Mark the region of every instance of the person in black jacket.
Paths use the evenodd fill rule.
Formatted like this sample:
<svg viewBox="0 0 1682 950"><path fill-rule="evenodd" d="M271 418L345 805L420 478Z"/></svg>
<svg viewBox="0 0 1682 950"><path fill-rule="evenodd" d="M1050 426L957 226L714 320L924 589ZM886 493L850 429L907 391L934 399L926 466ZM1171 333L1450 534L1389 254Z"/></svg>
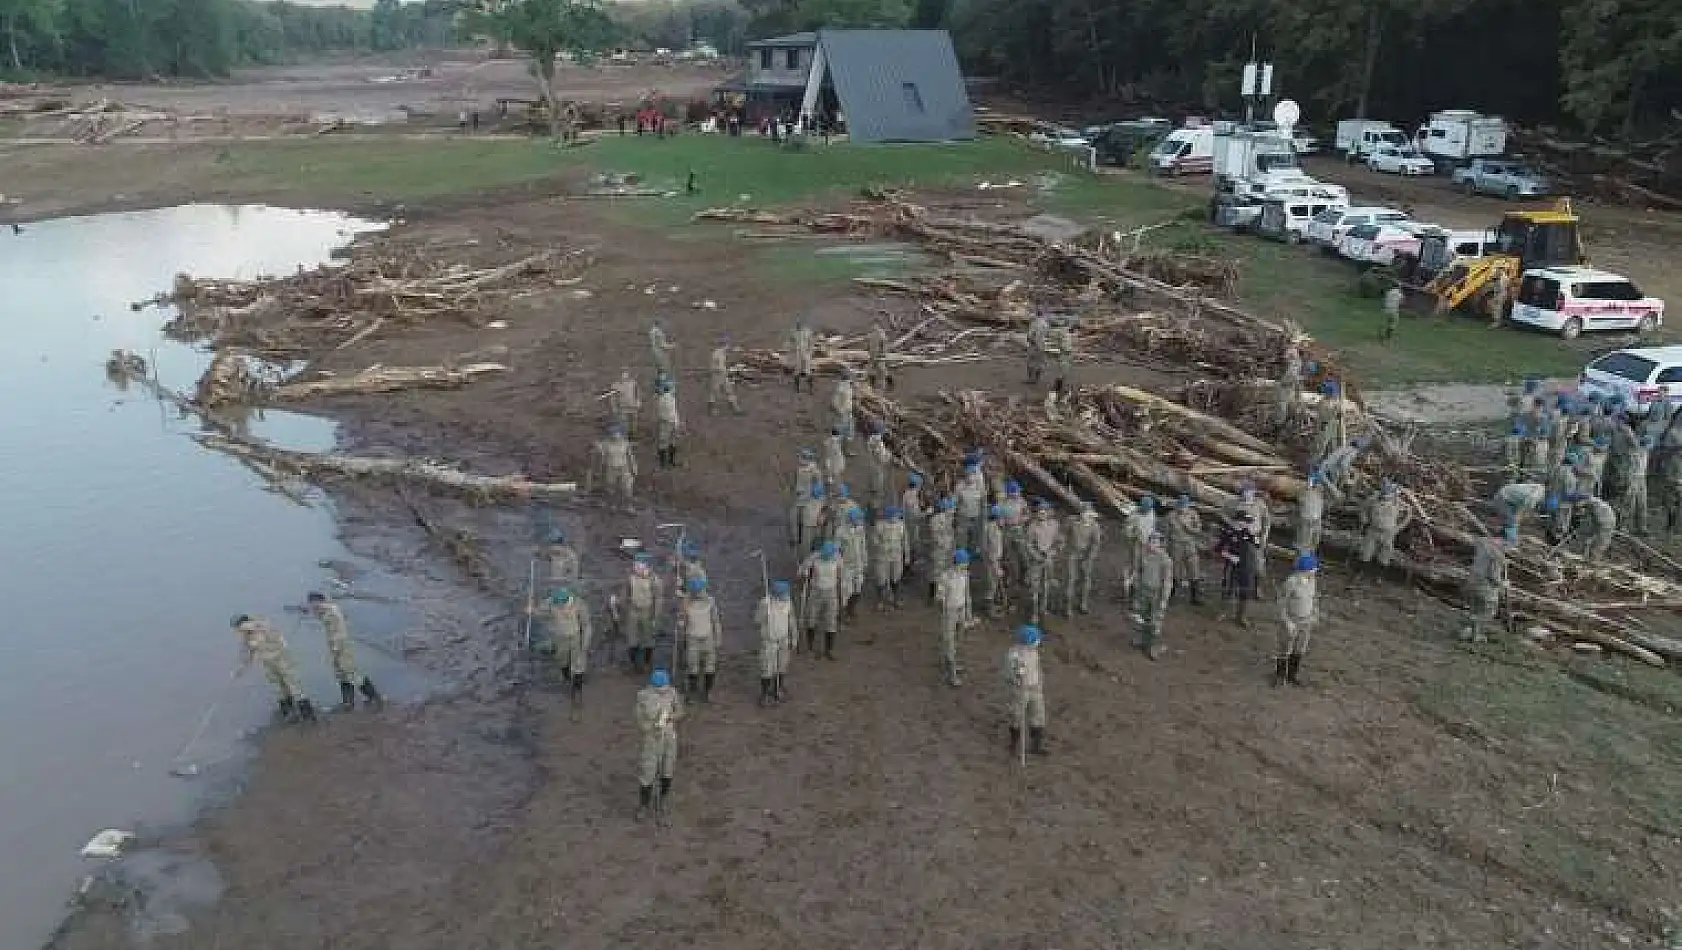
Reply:
<svg viewBox="0 0 1682 950"><path fill-rule="evenodd" d="M1215 551L1224 564L1222 588L1223 598L1235 601L1234 619L1247 629L1251 624L1246 615L1248 601L1256 599L1262 555L1254 515L1241 511L1221 529Z"/></svg>

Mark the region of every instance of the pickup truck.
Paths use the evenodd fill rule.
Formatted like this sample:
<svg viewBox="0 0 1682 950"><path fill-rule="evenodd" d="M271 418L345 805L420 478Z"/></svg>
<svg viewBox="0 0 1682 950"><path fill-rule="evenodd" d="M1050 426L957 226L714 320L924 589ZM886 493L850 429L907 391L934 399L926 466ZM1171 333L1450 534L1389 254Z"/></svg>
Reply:
<svg viewBox="0 0 1682 950"><path fill-rule="evenodd" d="M1452 183L1461 188L1469 195L1480 194L1497 195L1512 199L1545 197L1551 193L1550 184L1544 177L1520 163L1501 160L1477 159L1466 167L1455 170L1451 176Z"/></svg>

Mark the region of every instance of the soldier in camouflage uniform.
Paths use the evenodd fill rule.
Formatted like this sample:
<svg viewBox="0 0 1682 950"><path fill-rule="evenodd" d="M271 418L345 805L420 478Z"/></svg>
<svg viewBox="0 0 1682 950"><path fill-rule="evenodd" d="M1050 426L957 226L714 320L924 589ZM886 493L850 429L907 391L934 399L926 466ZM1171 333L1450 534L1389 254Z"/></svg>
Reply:
<svg viewBox="0 0 1682 950"><path fill-rule="evenodd" d="M265 621L242 614L234 617L230 623L240 637L244 652L240 672L255 662L261 663L266 676L279 692L279 711L284 720L291 721L300 718L305 721L315 721L316 715L312 702L303 692L285 637Z"/></svg>
<svg viewBox="0 0 1682 950"><path fill-rule="evenodd" d="M1041 755L1045 754L1044 736L1047 723L1039 648L1043 634L1037 626L1029 625L1019 628L1017 643L1008 650L1004 669L1006 684L1009 690L1012 719L1009 726L1013 751L1021 748L1023 726L1027 727L1028 752Z"/></svg>
<svg viewBox="0 0 1682 950"><path fill-rule="evenodd" d="M1177 585L1186 585L1190 602L1194 607L1202 604L1203 575L1202 570L1202 550L1204 539L1202 521L1189 495L1180 495L1176 500L1174 508L1166 518L1166 543Z"/></svg>
<svg viewBox="0 0 1682 950"><path fill-rule="evenodd" d="M654 806L653 795L655 783L658 778L660 793L658 807L662 813L669 807L669 797L678 751L677 725L684 716L683 701L677 690L671 686L669 673L658 668L651 676L649 685L638 691L635 706L635 716L641 737L639 760L639 803L637 819L644 819Z"/></svg>
<svg viewBox="0 0 1682 950"><path fill-rule="evenodd" d="M798 637L798 624L794 606L791 600L791 587L788 581L778 580L772 583L769 594L761 600L756 610L756 625L760 634L760 707L782 702L785 697L784 684L790 657Z"/></svg>
<svg viewBox="0 0 1682 950"><path fill-rule="evenodd" d="M1153 660L1160 658L1166 650L1161 638L1163 624L1174 587L1174 570L1172 561L1165 550L1161 535L1153 533L1148 539L1139 565L1133 590L1132 606L1136 628L1136 644Z"/></svg>
<svg viewBox="0 0 1682 950"><path fill-rule="evenodd" d="M341 692L341 708L348 710L354 708L356 692L359 688L368 704L377 706L383 704L382 696L368 677L359 673L348 625L341 608L320 592L310 592L307 598L310 611L322 627L327 642L332 667Z"/></svg>
<svg viewBox="0 0 1682 950"><path fill-rule="evenodd" d="M1070 518L1064 533L1066 558L1062 610L1063 616L1068 617L1073 610L1085 614L1090 612L1090 592L1098 554L1103 540L1102 525L1091 501L1082 501L1079 512Z"/></svg>

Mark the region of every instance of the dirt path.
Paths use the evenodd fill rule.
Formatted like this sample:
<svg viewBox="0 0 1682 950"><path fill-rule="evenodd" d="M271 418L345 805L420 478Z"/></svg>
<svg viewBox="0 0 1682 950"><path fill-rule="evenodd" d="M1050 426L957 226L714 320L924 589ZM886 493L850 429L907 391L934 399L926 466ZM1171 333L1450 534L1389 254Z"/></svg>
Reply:
<svg viewBox="0 0 1682 950"><path fill-rule="evenodd" d="M561 524L585 550L591 597L620 575L614 541L678 520L704 545L729 629L718 697L685 727L671 829L635 824L633 681L599 653L583 719L573 723L559 694L537 687L274 735L249 793L169 847L210 856L227 882L224 899L155 949L249 946L468 950L528 946L645 946L651 941L701 948L1097 946L1387 950L1402 946L1593 946L1616 936L1646 940L1682 875L1682 845L1646 794L1652 780L1602 781L1668 746L1676 728L1669 716L1579 687L1565 702L1620 729L1591 757L1569 734L1465 705L1509 685L1562 679L1515 648L1479 656L1451 647L1453 615L1397 583L1348 591L1338 570L1324 580L1328 619L1309 660L1309 689L1274 689L1265 682L1272 624L1250 633L1182 604L1169 620L1170 655L1153 664L1127 648L1126 611L1102 590L1093 617L1047 624L1053 755L1020 770L1006 747L998 671L1010 624L984 623L968 643L969 684L957 691L939 684L932 612L915 598L898 614L864 613L843 635L836 663L796 658L787 706L757 710L747 614L760 585L753 548L773 551L772 576L787 574L793 559L782 539L780 476L820 431L823 403L775 383L742 387L745 418L703 414L705 348L724 331L739 345L775 345L797 313L821 327L853 332L902 303L766 275L764 261L727 241L666 240L576 204L512 201L416 216L414 239L471 253L511 254L564 241L596 248L585 297L563 290L512 304L501 332L442 321L328 357L331 370L434 361L492 344L506 347L512 373L460 391L341 401L324 408L349 421L351 447L443 456L489 472L521 468L540 478L577 476L603 416L598 396L623 366L645 373L647 319L662 316L680 345L680 397L693 430L677 473L645 472L644 505L633 515L609 513L587 497L542 513L429 501L434 516L479 538L503 578L522 576L535 522ZM1017 365L986 365L902 377L902 400L961 385L1016 390ZM85 915L59 941L60 950L125 946L126 910ZM1082 373L1160 384L1160 375L1122 366L1087 366ZM408 517L389 497L357 516L378 523ZM482 650L495 628L464 632L464 649Z"/></svg>

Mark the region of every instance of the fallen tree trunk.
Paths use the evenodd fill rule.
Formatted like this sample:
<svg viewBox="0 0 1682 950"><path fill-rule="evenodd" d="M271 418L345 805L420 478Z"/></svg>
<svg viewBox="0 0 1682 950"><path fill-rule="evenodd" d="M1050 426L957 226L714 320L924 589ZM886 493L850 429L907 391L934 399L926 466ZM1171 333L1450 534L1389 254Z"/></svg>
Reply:
<svg viewBox="0 0 1682 950"><path fill-rule="evenodd" d="M508 370L504 364L485 362L456 367L439 366L427 367L371 367L354 375L286 384L276 388L272 395L274 401L294 401L334 395L384 393L410 389L452 389L464 386L480 376Z"/></svg>
<svg viewBox="0 0 1682 950"><path fill-rule="evenodd" d="M489 476L466 473L426 459L361 457L336 454L299 452L223 435L201 433L194 437L206 447L241 458L258 460L279 471L309 476L332 476L386 479L423 485L433 490L462 495L474 500L548 498L568 497L578 490L575 482L544 483L532 481L523 475Z"/></svg>

